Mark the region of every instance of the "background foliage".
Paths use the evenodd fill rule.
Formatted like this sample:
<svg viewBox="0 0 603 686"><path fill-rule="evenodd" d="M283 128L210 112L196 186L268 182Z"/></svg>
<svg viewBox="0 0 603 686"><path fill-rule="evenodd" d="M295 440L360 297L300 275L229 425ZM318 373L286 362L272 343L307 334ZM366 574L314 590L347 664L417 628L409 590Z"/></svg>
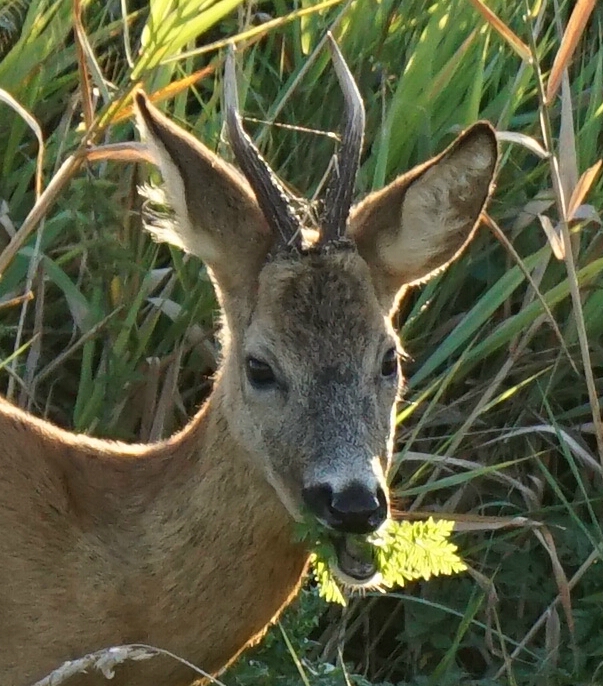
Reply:
<svg viewBox="0 0 603 686"><path fill-rule="evenodd" d="M583 684L603 682L603 577L600 572L603 439L600 422L603 387L603 237L598 209L603 199L600 165L603 110L603 5L591 1L425 0L276 0L254 3L237 0L167 0L136 1L1 0L0 5L0 320L0 366L3 390L17 403L64 426L104 436L151 441L180 427L207 394L217 362L215 300L202 264L168 247L154 245L141 231L137 186L151 171L123 160L127 153L106 145L134 140L128 96L137 81L176 119L229 159L221 134L221 71L225 42L235 37L239 45L240 87L248 129L292 191L309 198L315 193L332 154L342 98L322 41L331 27L356 77L367 108L367 136L357 189L360 196L442 149L458 131L479 118L488 118L501 132L502 160L490 218L465 256L446 273L405 297L398 322L408 353L409 392L400 408L394 487L398 507L407 517L436 512L457 520L458 542L472 573L410 585L402 592L356 599L345 609L325 607L311 587L255 652L246 654L224 679L225 683L395 684Z"/></svg>

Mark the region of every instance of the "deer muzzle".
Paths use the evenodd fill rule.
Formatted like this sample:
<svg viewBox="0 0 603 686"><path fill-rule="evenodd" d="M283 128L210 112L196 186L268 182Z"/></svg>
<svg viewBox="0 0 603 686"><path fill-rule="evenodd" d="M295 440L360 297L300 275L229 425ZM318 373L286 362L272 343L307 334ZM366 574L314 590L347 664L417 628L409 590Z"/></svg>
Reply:
<svg viewBox="0 0 603 686"><path fill-rule="evenodd" d="M340 580L349 585L362 586L369 584L373 581L377 572L370 545L366 543L365 535L378 530L386 521L388 514L388 505L386 493L378 482L373 489L358 482L353 482L346 487L335 492L329 484L322 484L303 489L302 494L305 504L318 520L328 528L335 551L337 560L333 570Z"/></svg>

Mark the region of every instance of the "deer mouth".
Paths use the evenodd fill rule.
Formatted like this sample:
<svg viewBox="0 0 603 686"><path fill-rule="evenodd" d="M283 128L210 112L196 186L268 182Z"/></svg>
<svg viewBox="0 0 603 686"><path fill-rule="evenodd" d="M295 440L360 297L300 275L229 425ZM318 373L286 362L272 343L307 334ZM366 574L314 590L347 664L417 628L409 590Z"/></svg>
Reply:
<svg viewBox="0 0 603 686"><path fill-rule="evenodd" d="M346 585L360 587L371 585L377 582L378 572L373 551L373 546L367 541L365 536L348 534L346 535L338 535L332 539L336 555L336 559L332 565L332 570L336 577Z"/></svg>

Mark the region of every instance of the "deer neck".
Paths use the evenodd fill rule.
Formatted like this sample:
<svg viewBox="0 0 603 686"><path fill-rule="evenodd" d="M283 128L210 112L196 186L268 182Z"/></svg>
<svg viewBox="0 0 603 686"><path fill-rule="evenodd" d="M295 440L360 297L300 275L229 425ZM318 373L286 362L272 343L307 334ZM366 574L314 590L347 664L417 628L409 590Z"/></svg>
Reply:
<svg viewBox="0 0 603 686"><path fill-rule="evenodd" d="M127 561L117 572L116 612L128 622L120 640L127 642L146 642L166 648L213 673L230 663L248 644L258 639L298 590L308 558L306 550L293 540L293 521L247 450L229 432L221 389L217 387L206 405L182 432L136 459L134 469L146 470L146 474L129 474L128 481L145 479L144 492L138 492L134 483L120 493L114 492L113 507L104 507L106 526L97 532L103 540L107 563L114 567L116 559ZM121 537L116 540L115 531L121 531ZM166 679L171 667L166 663Z"/></svg>

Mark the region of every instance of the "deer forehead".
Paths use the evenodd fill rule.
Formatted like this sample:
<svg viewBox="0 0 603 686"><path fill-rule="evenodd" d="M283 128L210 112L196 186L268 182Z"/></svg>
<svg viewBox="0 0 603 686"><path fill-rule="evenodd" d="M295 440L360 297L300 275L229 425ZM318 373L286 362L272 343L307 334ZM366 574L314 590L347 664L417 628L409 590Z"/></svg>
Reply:
<svg viewBox="0 0 603 686"><path fill-rule="evenodd" d="M384 341L394 334L380 307L371 280L367 264L353 249L338 251L317 251L290 257L274 259L265 266L260 275L257 301L247 339L249 345L264 345L295 360L301 359L321 365L373 357Z"/></svg>

